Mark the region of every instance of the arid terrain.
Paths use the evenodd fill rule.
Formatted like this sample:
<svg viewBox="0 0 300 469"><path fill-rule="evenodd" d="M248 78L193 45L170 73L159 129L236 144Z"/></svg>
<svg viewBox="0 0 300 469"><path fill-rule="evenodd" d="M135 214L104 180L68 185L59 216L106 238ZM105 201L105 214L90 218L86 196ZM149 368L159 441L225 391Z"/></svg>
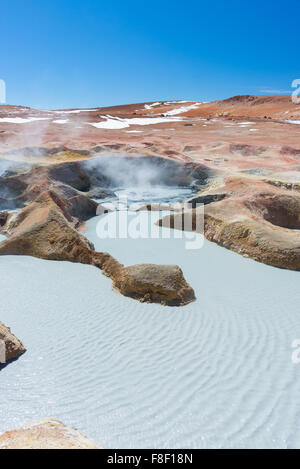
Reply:
<svg viewBox="0 0 300 469"><path fill-rule="evenodd" d="M25 209L21 228L10 222L12 215L5 212L32 202L46 204L48 190L48 200L64 211L64 218L76 228L96 213L96 205L92 198L104 198L111 184L109 177L86 171L85 161L93 157L146 157L155 165L165 165L164 161L175 162L165 178L165 184L173 184L174 178L182 178L181 184L192 184L194 177L199 193L192 201L205 204L205 234L208 239L251 258L275 266L296 270L300 269L300 236L296 230L300 229L300 144L300 105L294 104L289 96L237 96L226 100L207 103L185 101L144 103L103 108L50 111L3 105L0 109L0 148L2 169L0 201L2 232L11 237L1 249L2 254L12 252L8 246L14 245L14 251L34 254L21 244L24 219L33 208ZM44 258L56 258L46 253Z"/></svg>

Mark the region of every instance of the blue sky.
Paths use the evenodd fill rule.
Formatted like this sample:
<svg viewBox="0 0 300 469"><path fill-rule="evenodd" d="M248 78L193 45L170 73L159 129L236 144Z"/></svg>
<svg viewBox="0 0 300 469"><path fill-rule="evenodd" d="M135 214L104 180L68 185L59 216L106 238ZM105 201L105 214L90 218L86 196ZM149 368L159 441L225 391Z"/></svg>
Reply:
<svg viewBox="0 0 300 469"><path fill-rule="evenodd" d="M11 0L0 3L0 29L1 45L0 78L6 80L7 92L7 103L26 105L39 108L91 107L168 99L207 100L220 99L239 94L264 94L264 89L270 92L289 91L293 79L300 78L299 27L300 2L296 1L214 1L117 0L113 2L97 0Z"/></svg>

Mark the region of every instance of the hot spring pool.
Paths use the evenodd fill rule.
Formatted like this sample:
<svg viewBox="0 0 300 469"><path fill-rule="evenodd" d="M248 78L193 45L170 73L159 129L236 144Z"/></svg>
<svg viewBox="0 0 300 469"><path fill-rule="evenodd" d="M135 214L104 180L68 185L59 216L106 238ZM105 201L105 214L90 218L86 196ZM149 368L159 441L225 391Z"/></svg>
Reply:
<svg viewBox="0 0 300 469"><path fill-rule="evenodd" d="M249 260L206 241L201 250L185 250L185 239L99 240L96 235L97 216L88 223L86 234L98 250L107 251L126 264L146 262L178 264L195 290L198 301L181 308L143 304L116 294L111 289L111 282L98 269L83 265L12 256L0 258L1 319L23 341L28 350L26 354L0 372L0 432L45 417L56 418L71 426L78 428L104 448L238 448L257 447L300 448L299 400L300 366L292 363L292 341L300 336L299 289L299 273L276 269Z"/></svg>
<svg viewBox="0 0 300 469"><path fill-rule="evenodd" d="M192 187L164 186L158 186L150 185L147 187L135 186L124 188L115 188L112 190L116 196L105 199L96 199L98 203L111 208L135 209L149 203L158 204L167 204L171 205L185 201L194 196L200 191L195 191Z"/></svg>

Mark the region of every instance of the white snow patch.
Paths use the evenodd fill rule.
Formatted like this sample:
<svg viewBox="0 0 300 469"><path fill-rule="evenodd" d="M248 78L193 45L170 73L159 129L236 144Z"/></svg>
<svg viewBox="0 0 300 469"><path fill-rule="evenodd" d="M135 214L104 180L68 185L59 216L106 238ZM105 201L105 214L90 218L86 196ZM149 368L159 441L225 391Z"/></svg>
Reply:
<svg viewBox="0 0 300 469"><path fill-rule="evenodd" d="M125 122L120 121L116 119L109 118L103 117L107 119L104 122L90 123L89 124L97 128L112 129L120 129L129 127L129 124Z"/></svg>
<svg viewBox="0 0 300 469"><path fill-rule="evenodd" d="M300 120L286 120L285 122L292 124L298 124L299 125L300 124Z"/></svg>
<svg viewBox="0 0 300 469"><path fill-rule="evenodd" d="M56 120L52 121L53 123L58 124L65 124L69 122L69 119L64 119L66 120L62 119L58 119L60 120Z"/></svg>
<svg viewBox="0 0 300 469"><path fill-rule="evenodd" d="M165 113L164 112L164 116L172 116L184 113L190 110L197 109L201 103L196 103L189 106L184 106L177 108L176 108Z"/></svg>
<svg viewBox="0 0 300 469"><path fill-rule="evenodd" d="M191 102L192 101L166 101L168 102L164 102L163 105L167 105L180 104Z"/></svg>
<svg viewBox="0 0 300 469"><path fill-rule="evenodd" d="M144 105L145 109L149 110L153 107L160 105L162 104L160 102L156 102L149 105L145 105L145 107Z"/></svg>
<svg viewBox="0 0 300 469"><path fill-rule="evenodd" d="M127 123L131 125L150 125L162 123L178 121L182 121L184 119L180 118L172 117L168 118L162 117L157 117L153 118L138 118L126 119Z"/></svg>
<svg viewBox="0 0 300 469"><path fill-rule="evenodd" d="M77 114L83 112L96 112L99 110L97 109L79 109L75 110L71 110L67 111L62 110L56 111L50 111L58 114Z"/></svg>
<svg viewBox="0 0 300 469"><path fill-rule="evenodd" d="M103 119L107 119L103 122L89 123L91 125L97 128L118 129L130 127L130 125L152 125L162 123L178 121L182 121L182 118L172 117L167 118L167 117L140 118L136 118L122 119L117 117L107 116L101 116Z"/></svg>
<svg viewBox="0 0 300 469"><path fill-rule="evenodd" d="M129 130L124 132L128 133L143 133L143 131L141 130Z"/></svg>

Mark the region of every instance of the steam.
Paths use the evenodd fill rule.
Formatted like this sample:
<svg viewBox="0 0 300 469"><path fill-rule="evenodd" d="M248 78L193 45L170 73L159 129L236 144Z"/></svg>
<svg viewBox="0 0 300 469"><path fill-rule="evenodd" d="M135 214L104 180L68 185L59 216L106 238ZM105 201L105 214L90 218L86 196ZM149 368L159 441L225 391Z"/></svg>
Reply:
<svg viewBox="0 0 300 469"><path fill-rule="evenodd" d="M89 175L92 187L110 188L115 194L114 198L110 198L108 209L129 210L138 208L146 203L173 204L186 200L192 196L194 189L191 184L192 180L189 170L184 164L158 157L153 157L111 156L98 156L84 162L83 167L84 171ZM101 201L102 205L106 206L106 202Z"/></svg>
<svg viewBox="0 0 300 469"><path fill-rule="evenodd" d="M8 117L2 118L2 122L12 126L13 130L11 132L9 126L3 133L4 137L0 146L0 159L9 155L14 159L20 161L28 161L34 165L34 158L40 162L48 162L44 148L70 146L66 143L75 140L80 140L84 127L82 127L82 117L80 117L80 113L86 110L62 111L37 111L33 109L25 108L24 109L12 110L9 112ZM72 120L69 121L68 114L73 114ZM17 131L14 130L13 125L17 127Z"/></svg>
<svg viewBox="0 0 300 469"><path fill-rule="evenodd" d="M0 177L6 177L10 174L8 174L12 169L13 171L14 166L13 162L6 160L0 159Z"/></svg>
<svg viewBox="0 0 300 469"><path fill-rule="evenodd" d="M109 182L109 186L113 188L136 188L149 189L154 187L169 186L185 186L189 185L188 177L184 172L181 164L170 160L166 160L162 158L154 157L132 157L126 156L122 157L109 155L111 156L106 156L96 157L84 162L84 168L89 175L100 176Z"/></svg>

